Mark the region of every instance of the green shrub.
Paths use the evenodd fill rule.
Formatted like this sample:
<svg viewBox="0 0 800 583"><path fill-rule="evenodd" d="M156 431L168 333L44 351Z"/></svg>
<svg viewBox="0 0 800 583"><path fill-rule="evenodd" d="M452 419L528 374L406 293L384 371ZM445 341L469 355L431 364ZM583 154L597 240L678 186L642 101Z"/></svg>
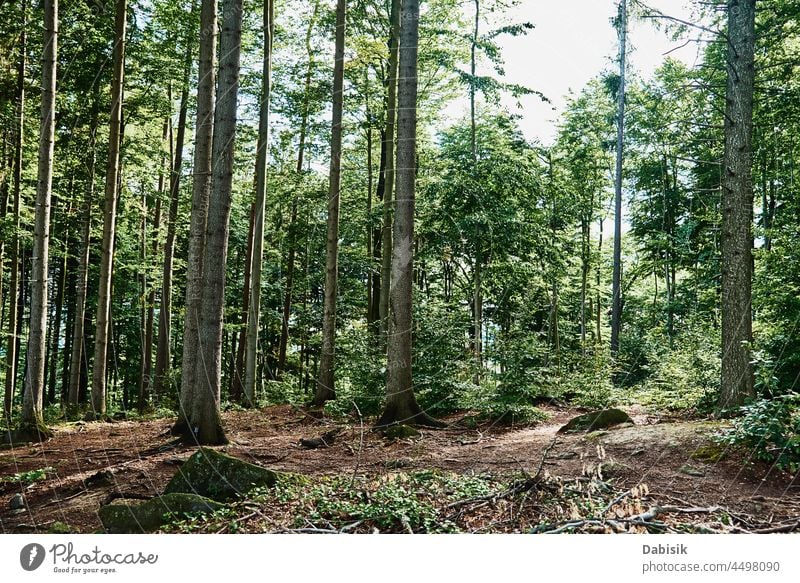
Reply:
<svg viewBox="0 0 800 583"><path fill-rule="evenodd" d="M717 438L719 442L729 445L750 448L755 458L764 461L773 462L780 468L794 473L800 470L800 394L793 393L776 397L770 400L761 399L741 407L742 416L734 420L733 427L721 433Z"/></svg>

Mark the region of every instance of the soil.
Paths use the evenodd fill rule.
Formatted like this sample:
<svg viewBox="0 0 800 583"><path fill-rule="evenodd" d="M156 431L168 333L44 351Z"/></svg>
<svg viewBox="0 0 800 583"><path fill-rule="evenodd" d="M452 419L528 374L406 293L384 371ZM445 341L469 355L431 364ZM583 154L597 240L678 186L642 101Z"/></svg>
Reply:
<svg viewBox="0 0 800 583"><path fill-rule="evenodd" d="M259 410L228 412L222 415L230 444L218 449L247 461L274 469L315 476L337 474L381 475L397 470L438 469L462 474L487 472L496 475L535 474L540 467L550 475L570 479L600 472L620 490L646 483L651 503L687 507L720 506L742 518L742 524L782 524L800 517L800 479L752 458L747 451L715 449L710 436L720 428L720 422L677 419L651 415L636 407L626 409L636 423L591 433L557 434L558 429L581 412L572 408L542 407L551 415L547 421L534 426L504 426L487 422L469 429L463 414L444 419L450 424L445 429L421 429L419 438L389 440L357 421L348 425L313 418L289 406L277 406ZM68 525L71 532L99 532L98 507L115 498L148 498L160 494L181 463L197 449L177 442L168 434L174 419L155 420L65 424L54 428L54 437L43 443L0 449L0 527L4 533L47 532L60 522ZM334 428L342 428L329 446L310 449L300 446L301 439L317 438ZM52 467L42 478L31 483L8 479L13 475ZM24 496L24 508L12 509L11 502L18 492Z"/></svg>

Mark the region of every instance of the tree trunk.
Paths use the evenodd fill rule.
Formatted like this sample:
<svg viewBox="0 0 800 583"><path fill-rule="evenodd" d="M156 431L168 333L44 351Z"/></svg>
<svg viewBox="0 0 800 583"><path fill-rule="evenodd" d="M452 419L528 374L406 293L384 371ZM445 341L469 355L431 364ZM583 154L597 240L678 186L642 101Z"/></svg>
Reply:
<svg viewBox="0 0 800 583"><path fill-rule="evenodd" d="M612 284L612 303L611 336L610 345L612 354L616 355L619 349L619 338L621 326L621 315L622 309L621 286L622 266L621 257L622 221L622 183L625 105L625 77L626 55L627 25L627 0L620 0L618 28L619 36L619 81L617 111L617 132L615 182L615 217Z"/></svg>
<svg viewBox="0 0 800 583"><path fill-rule="evenodd" d="M94 363L92 381L92 412L97 419L106 415L106 368L109 338L109 322L111 315L112 279L120 170L120 152L125 51L127 20L127 0L115 0L115 37L109 139L105 194L103 239L102 243L95 340Z"/></svg>
<svg viewBox="0 0 800 583"><path fill-rule="evenodd" d="M382 155L385 165L383 175L383 214L381 234L381 267L379 305L379 317L381 324L381 332L385 344L389 325L389 313L392 266L392 221L395 199L395 129L397 114L398 69L402 6L404 0L391 0L387 99L385 130L383 136Z"/></svg>
<svg viewBox="0 0 800 583"><path fill-rule="evenodd" d="M196 124L195 128L194 169L187 270L185 313L181 375L181 387L179 403L179 417L172 433L180 434L189 431L195 393L195 377L198 349L198 325L200 317L203 263L209 200L212 183L212 148L214 129L215 91L215 70L217 23L217 0L202 0L199 39L199 55Z"/></svg>
<svg viewBox="0 0 800 583"><path fill-rule="evenodd" d="M274 15L273 0L264 0L263 14L264 38L262 82L262 91L260 109L256 169L256 187L255 208L249 313L247 321L247 348L245 382L245 402L250 406L254 405L256 384L256 361L260 320L260 310L264 232L264 220L267 189L267 174L269 135L272 53L272 47L274 32Z"/></svg>
<svg viewBox="0 0 800 583"><path fill-rule="evenodd" d="M48 308L48 274L50 213L52 189L55 119L58 18L58 0L44 0L44 40L42 64L41 134L39 144L39 156L31 282L30 322L22 417L22 432L31 437L42 437L50 434L45 426L42 413L45 376L45 344Z"/></svg>
<svg viewBox="0 0 800 583"><path fill-rule="evenodd" d="M326 401L335 398L335 348L338 254L342 132L345 25L346 0L337 0L335 39L331 144L330 177L328 204L326 255L322 333L322 345L317 385L312 407L322 407Z"/></svg>
<svg viewBox="0 0 800 583"><path fill-rule="evenodd" d="M243 293L243 304L241 314L241 328L238 335L238 343L233 340L237 347L234 353L234 366L232 372L231 387L230 392L232 401L241 403L244 390L246 339L247 335L252 269L254 225L255 221L256 205L251 203L245 263ZM231 335L235 337L236 333Z"/></svg>
<svg viewBox="0 0 800 583"><path fill-rule="evenodd" d="M728 39L726 107L724 129L725 138L722 207L722 369L718 410L725 411L741 405L746 398L754 395L754 379L750 355L752 336L751 292L753 269L752 245L753 191L751 171L752 157L752 128L754 73L754 44L755 0L728 0Z"/></svg>
<svg viewBox="0 0 800 583"><path fill-rule="evenodd" d="M18 307L20 299L19 284L20 262L20 215L24 133L25 103L25 81L27 58L27 0L22 1L22 27L19 46L20 54L17 72L17 87L16 120L13 171L13 192L12 197L13 211L13 230L11 234L11 241L9 291L9 316L6 353L6 362L4 396L4 419L10 424L16 386L18 351L17 331L21 313ZM52 44L53 56L54 61L56 46ZM54 21L58 20L56 14Z"/></svg>
<svg viewBox="0 0 800 583"><path fill-rule="evenodd" d="M61 330L61 323L65 289L66 285L68 250L69 232L68 227L64 234L64 243L63 256L60 258L56 291L55 296L55 310L53 324L51 328L51 344L48 374L47 392L46 399L47 404L54 404L56 400L56 383L58 364L58 360ZM67 209L67 214L70 215L70 209Z"/></svg>
<svg viewBox="0 0 800 583"><path fill-rule="evenodd" d="M201 295L202 308L198 330L199 349L197 357L195 377L196 388L192 410L191 426L195 441L201 444L222 444L227 442L221 423L219 411L221 388L222 345L226 267L227 261L236 129L237 102L239 85L242 14L242 0L224 0L223 15L220 40L219 97L215 113L213 151L213 186L209 200Z"/></svg>
<svg viewBox="0 0 800 583"><path fill-rule="evenodd" d="M419 0L405 0L403 8L404 19L400 37L399 64L397 140L398 144L396 161L397 177L397 194L394 218L389 330L388 329L387 396L385 409L377 424L381 426L397 423L413 423L427 425L439 425L436 421L422 411L414 396L412 382L412 296L416 148L417 66L419 14Z"/></svg>
<svg viewBox="0 0 800 583"><path fill-rule="evenodd" d="M84 364L88 367L84 333L86 322L86 306L91 237L91 220L94 195L94 190L96 163L96 142L98 126L98 118L99 96L95 90L92 106L92 123L90 131L88 169L88 173L81 230L82 234L81 253L79 260L76 288L75 322L73 329L72 349L70 356L70 374L68 394L68 409L75 409L79 402L82 373Z"/></svg>
<svg viewBox="0 0 800 583"><path fill-rule="evenodd" d="M191 30L187 35L187 41L183 85L181 91L177 131L174 154L170 170L170 199L167 221L167 234L165 242L161 290L161 303L159 313L158 340L157 344L154 392L157 397L162 396L168 387L172 359L171 352L171 341L173 269L176 240L176 226L180 195L180 186L183 163L183 157L189 96L189 90L191 71L191 61L194 45Z"/></svg>
<svg viewBox="0 0 800 583"><path fill-rule="evenodd" d="M290 223L288 229L289 250L287 259L286 282L282 314L282 322L278 353L277 374L278 378L284 370L288 344L288 324L291 313L292 294L296 251L295 246L296 242L295 229L298 207L298 199L296 195L292 202ZM311 84L314 65L314 54L311 42L311 36L318 17L319 1L315 0L312 13L306 33L305 42L308 61L304 87L304 98L300 125L296 174L299 181L303 168L304 154L308 125Z"/></svg>

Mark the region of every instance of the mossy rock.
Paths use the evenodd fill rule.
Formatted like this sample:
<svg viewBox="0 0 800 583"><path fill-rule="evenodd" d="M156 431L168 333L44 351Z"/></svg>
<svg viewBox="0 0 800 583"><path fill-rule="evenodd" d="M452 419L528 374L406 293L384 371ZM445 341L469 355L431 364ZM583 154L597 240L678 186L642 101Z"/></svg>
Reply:
<svg viewBox="0 0 800 583"><path fill-rule="evenodd" d="M400 425L392 425L386 428L383 432L384 436L389 439L400 439L418 437L422 434L417 429L411 426L402 424Z"/></svg>
<svg viewBox="0 0 800 583"><path fill-rule="evenodd" d="M622 463L614 461L610 461L608 462L604 462L600 464L600 472L604 478L612 478L620 476L630 469L630 467Z"/></svg>
<svg viewBox="0 0 800 583"><path fill-rule="evenodd" d="M222 502L230 500L255 488L265 486L271 487L283 476L279 473L238 459L208 448L201 448L187 460L169 482L165 490L165 494L178 493L195 493Z"/></svg>
<svg viewBox="0 0 800 583"><path fill-rule="evenodd" d="M179 493L169 493L137 505L121 504L110 504L99 508L99 517L106 532L131 534L156 531L170 520L170 515L180 515L211 512L223 508L223 504L195 494Z"/></svg>
<svg viewBox="0 0 800 583"><path fill-rule="evenodd" d="M707 463L716 463L723 459L726 454L725 449L718 444L714 443L708 443L699 447L693 452L690 454L690 458L699 461Z"/></svg>
<svg viewBox="0 0 800 583"><path fill-rule="evenodd" d="M76 532L74 528L65 523L57 521L50 525L47 532L50 534L73 534Z"/></svg>
<svg viewBox="0 0 800 583"><path fill-rule="evenodd" d="M629 415L620 409L612 408L588 413L575 417L559 429L558 433L563 433L571 431L591 431L605 428L623 423L633 423Z"/></svg>
<svg viewBox="0 0 800 583"><path fill-rule="evenodd" d="M685 464L679 468L679 472L693 477L705 477L705 471L701 469L695 467L688 464Z"/></svg>

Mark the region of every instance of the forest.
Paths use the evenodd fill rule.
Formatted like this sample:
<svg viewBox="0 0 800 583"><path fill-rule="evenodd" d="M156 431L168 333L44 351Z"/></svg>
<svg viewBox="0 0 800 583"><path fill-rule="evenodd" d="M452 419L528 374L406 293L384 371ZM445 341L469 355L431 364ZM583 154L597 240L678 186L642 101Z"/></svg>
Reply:
<svg viewBox="0 0 800 583"><path fill-rule="evenodd" d="M553 140L534 139L524 129L527 102L552 103L538 85L537 54L528 54L529 83L509 81L504 47L510 39L536 38L538 23L524 19L528 0L10 0L0 3L0 377L4 397L0 433L0 526L3 532L302 532L306 533L415 532L791 532L800 530L800 206L794 157L800 124L800 5L790 0L690 1L691 19L669 9L678 2L615 0L595 27L611 30L618 41L604 68L557 107ZM652 27L678 46L698 47L693 66L667 52L652 71L631 68L631 25Z"/></svg>

